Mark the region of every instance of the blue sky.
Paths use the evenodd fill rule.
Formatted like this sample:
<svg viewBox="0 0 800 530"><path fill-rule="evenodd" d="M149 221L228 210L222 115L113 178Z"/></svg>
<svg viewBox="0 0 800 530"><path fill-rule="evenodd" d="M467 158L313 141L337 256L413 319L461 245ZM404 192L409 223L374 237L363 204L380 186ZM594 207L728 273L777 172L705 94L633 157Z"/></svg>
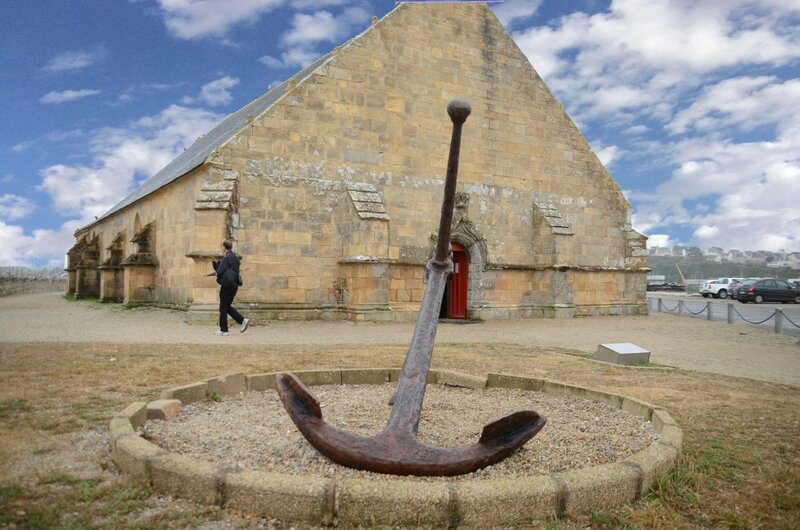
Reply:
<svg viewBox="0 0 800 530"><path fill-rule="evenodd" d="M0 29L0 228L0 265L59 265L75 229L101 214L223 118L327 51L368 27L371 16L383 16L394 7L394 1L332 0L150 0L4 1ZM800 0L670 0L572 1L510 0L493 7L531 63L562 103L623 189L634 208L633 227L649 236L651 245L689 244L747 250L800 251Z"/></svg>

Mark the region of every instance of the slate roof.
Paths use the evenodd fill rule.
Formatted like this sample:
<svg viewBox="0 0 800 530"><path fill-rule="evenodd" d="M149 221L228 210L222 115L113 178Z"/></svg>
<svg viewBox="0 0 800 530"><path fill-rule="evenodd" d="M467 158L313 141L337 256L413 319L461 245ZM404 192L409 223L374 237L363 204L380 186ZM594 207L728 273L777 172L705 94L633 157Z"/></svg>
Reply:
<svg viewBox="0 0 800 530"><path fill-rule="evenodd" d="M261 96L239 110L229 115L210 131L196 140L192 145L157 173L142 183L139 187L96 220L93 224L119 211L172 182L194 169L203 164L210 154L246 126L248 116L257 117L285 94L290 80L287 80L271 89ZM331 51L303 69L291 78L298 84L308 77L335 52Z"/></svg>

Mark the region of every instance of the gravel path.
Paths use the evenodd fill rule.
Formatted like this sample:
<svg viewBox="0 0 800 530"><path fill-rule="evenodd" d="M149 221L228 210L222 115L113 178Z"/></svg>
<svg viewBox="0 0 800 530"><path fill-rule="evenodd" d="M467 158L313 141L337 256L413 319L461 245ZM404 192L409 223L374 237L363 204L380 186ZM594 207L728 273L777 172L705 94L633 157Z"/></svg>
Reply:
<svg viewBox="0 0 800 530"><path fill-rule="evenodd" d="M645 448L659 437L649 421L604 404L577 397L554 396L538 392L502 389L477 390L430 384L427 389L418 438L426 444L444 447L471 445L477 441L485 424L517 410L534 410L548 419L548 424L530 441L510 457L494 465L460 477L464 479L540 475L619 461ZM355 470L333 463L315 450L299 433L274 392L249 392L218 402L199 402L185 407L176 419L169 421L150 421L145 425L147 438L168 450L229 466L293 474L383 480L397 478L376 473ZM378 433L387 421L390 409L387 403L395 388L395 384L322 386L312 389L320 400L325 418L333 425L353 433L368 436ZM446 477L425 480L454 480Z"/></svg>
<svg viewBox="0 0 800 530"><path fill-rule="evenodd" d="M651 351L651 362L683 368L800 386L800 344L796 338L750 327L654 313L650 316L496 321L468 325L440 324L437 336L438 343L511 343L536 348L562 348L589 353L595 351L599 343L631 342ZM254 326L243 335L235 331L228 337L213 337L213 327L187 326L184 312L149 308L126 310L120 306L89 301L68 302L59 292L0 298L0 342L93 342L206 344L211 343L277 345L332 345L409 344L413 330L413 323L392 324L357 324L347 321L321 322L272 322L267 326Z"/></svg>

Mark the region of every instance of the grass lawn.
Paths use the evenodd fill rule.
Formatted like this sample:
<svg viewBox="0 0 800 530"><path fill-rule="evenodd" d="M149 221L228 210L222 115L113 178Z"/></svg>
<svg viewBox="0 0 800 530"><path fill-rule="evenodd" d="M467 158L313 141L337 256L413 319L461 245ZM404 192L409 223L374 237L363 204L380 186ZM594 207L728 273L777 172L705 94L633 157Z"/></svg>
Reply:
<svg viewBox="0 0 800 530"><path fill-rule="evenodd" d="M111 458L106 432L110 415L134 401L155 399L163 388L240 370L249 373L290 369L400 366L405 356L405 347L287 347L72 343L68 344L0 344L0 528L253 528L271 523L256 517L161 496L119 474ZM553 529L587 528L800 528L800 389L777 384L678 370L628 370L586 361L574 352L526 349L515 345L437 344L432 367L453 369L478 375L496 371L549 378L624 394L664 406L684 429L684 454L676 470L659 483L655 491L634 505L568 520L539 522L538 527Z"/></svg>

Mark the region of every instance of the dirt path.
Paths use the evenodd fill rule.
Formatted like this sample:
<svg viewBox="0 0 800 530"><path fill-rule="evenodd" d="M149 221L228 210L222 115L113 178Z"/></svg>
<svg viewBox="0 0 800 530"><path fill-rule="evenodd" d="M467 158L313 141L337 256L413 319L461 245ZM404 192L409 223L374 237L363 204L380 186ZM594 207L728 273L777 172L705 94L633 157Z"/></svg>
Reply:
<svg viewBox="0 0 800 530"><path fill-rule="evenodd" d="M680 368L800 386L800 342L795 338L749 327L659 314L644 317L607 317L560 320L544 319L486 322L468 325L440 324L436 342L456 344L494 343L517 344L531 347L560 348L587 353L593 352L600 343L631 342L651 351L651 362ZM67 301L58 292L0 298L0 343L59 342L79 342L272 345L377 345L408 344L413 331L413 324L357 324L347 321L325 322L272 322L267 326L254 326L243 335L233 330L229 337L221 338L212 336L213 328L186 325L184 312L149 308L128 310L116 305L105 305L90 301Z"/></svg>

